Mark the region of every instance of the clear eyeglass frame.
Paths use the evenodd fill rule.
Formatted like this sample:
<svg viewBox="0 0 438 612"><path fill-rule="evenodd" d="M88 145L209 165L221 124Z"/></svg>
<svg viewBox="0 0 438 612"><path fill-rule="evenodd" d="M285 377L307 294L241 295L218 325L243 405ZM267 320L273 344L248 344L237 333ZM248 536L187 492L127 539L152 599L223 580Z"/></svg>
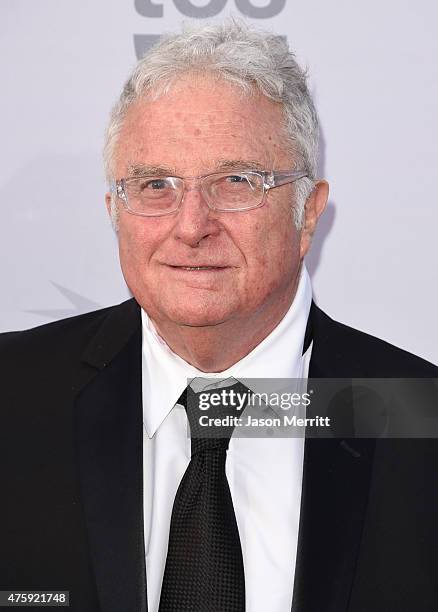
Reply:
<svg viewBox="0 0 438 612"><path fill-rule="evenodd" d="M204 199L210 209L219 212L240 212L259 208L265 204L267 194L269 190L288 184L309 176L307 171L303 170L270 171L248 170L237 170L239 171L217 172L195 177L153 176L147 176L124 178L118 179L111 184L110 189L122 202L125 209L131 214L144 217L153 217L166 216L177 212L182 204L187 187L186 182L188 180L197 182ZM213 177L233 177L237 175L249 175L259 177L262 181L263 190L260 196L260 202L246 206L227 208L221 207L212 201L211 194L206 190L206 185L211 184ZM128 193L130 183L147 180L155 181L160 179L180 182L181 188L172 208L164 211L154 212L141 212L132 208L129 202Z"/></svg>

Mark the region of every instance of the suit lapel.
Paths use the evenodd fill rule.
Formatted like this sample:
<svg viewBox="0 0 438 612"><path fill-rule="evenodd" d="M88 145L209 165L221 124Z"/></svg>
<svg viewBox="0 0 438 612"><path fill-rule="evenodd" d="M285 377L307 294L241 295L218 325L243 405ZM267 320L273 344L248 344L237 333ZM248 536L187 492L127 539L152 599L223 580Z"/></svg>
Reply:
<svg viewBox="0 0 438 612"><path fill-rule="evenodd" d="M364 439L330 439L307 438L305 442L302 495L298 546L292 612L346 612L348 606L361 539L370 483L374 445L374 440ZM309 378L345 378L355 375L356 366L333 336L332 328L335 324L312 303L310 318L313 340L312 355L309 370Z"/></svg>
<svg viewBox="0 0 438 612"><path fill-rule="evenodd" d="M92 562L102 612L143 612L147 611L143 525L142 412L141 335L140 312L136 303L132 300L112 309L84 354L84 365L79 375L79 386L83 386L76 398L76 426L79 478Z"/></svg>

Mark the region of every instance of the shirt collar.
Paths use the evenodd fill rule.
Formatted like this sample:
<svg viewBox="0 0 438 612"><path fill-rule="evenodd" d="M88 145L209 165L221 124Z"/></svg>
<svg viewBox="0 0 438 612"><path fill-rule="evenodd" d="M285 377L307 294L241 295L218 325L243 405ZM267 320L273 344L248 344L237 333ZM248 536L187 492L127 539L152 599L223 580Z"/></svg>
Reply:
<svg viewBox="0 0 438 612"><path fill-rule="evenodd" d="M205 377L222 380L232 377L237 379L276 378L300 378L304 337L312 299L312 293L309 275L303 264L296 294L290 308L275 329L249 353L235 364L223 372L206 374L188 363L170 349L166 342L160 337L145 310L141 310L143 339L142 343L143 395L143 412L144 424L149 437L152 437L174 406L187 385L187 379Z"/></svg>

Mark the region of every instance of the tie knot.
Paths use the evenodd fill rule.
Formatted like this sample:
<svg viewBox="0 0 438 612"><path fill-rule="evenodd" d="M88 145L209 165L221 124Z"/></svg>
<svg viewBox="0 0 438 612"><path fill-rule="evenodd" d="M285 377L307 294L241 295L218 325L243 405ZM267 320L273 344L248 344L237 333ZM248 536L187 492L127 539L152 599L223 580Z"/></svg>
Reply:
<svg viewBox="0 0 438 612"><path fill-rule="evenodd" d="M249 394L248 389L242 384L238 382L231 386L199 392L195 392L189 385L186 390L184 403L190 428L192 455L206 450L227 450L235 427L243 411L239 409L239 402L235 401L236 394Z"/></svg>

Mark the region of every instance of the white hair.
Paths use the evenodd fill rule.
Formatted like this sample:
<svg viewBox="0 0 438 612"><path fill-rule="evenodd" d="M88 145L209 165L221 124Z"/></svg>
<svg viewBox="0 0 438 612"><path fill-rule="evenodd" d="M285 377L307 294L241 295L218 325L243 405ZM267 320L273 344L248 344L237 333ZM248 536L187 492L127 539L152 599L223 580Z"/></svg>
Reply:
<svg viewBox="0 0 438 612"><path fill-rule="evenodd" d="M313 189L317 168L319 127L316 111L306 83L306 73L298 64L285 39L281 36L257 30L236 19L232 18L217 24L185 23L181 32L163 35L157 44L152 47L137 64L125 85L118 101L113 108L105 137L104 154L105 174L110 185L114 180L114 159L119 136L129 107L136 100L147 95L155 99L167 93L178 78L192 72L208 73L232 83L250 95L256 89L270 99L283 105L285 123L281 128L285 133L287 145L296 168L307 170L308 178L299 179L295 184L294 220L298 229L302 228L306 200ZM116 228L118 219L117 204L113 194L112 203L112 220Z"/></svg>

